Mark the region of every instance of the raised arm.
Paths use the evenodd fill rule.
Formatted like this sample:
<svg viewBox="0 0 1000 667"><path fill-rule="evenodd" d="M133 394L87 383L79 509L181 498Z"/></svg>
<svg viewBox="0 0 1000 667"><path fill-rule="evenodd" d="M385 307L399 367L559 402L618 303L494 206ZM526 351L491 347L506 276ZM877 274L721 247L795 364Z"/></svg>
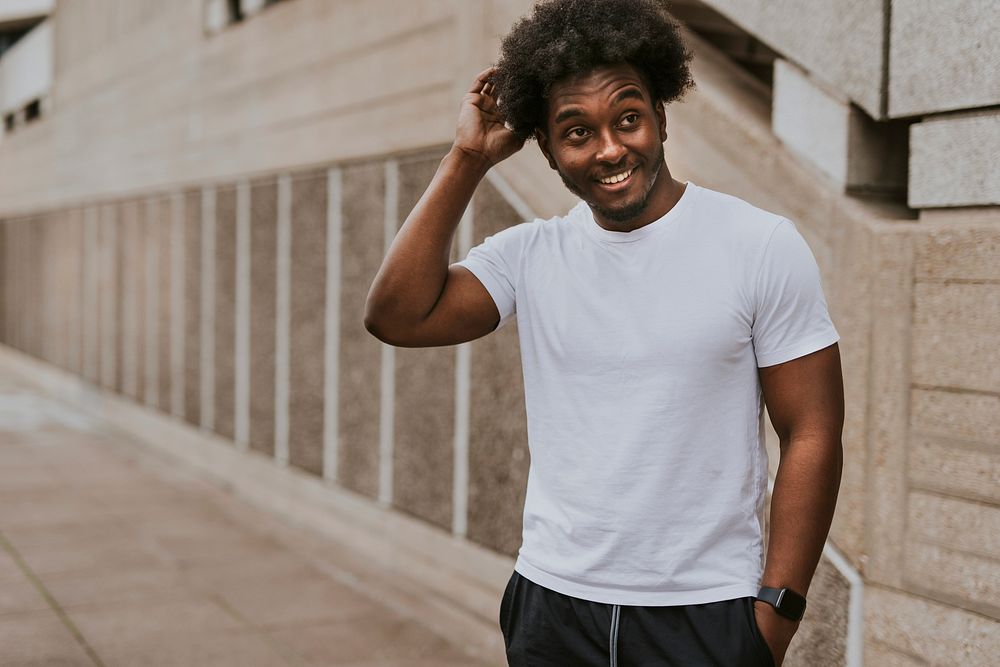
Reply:
<svg viewBox="0 0 1000 667"><path fill-rule="evenodd" d="M777 588L787 587L802 595L806 595L829 531L838 495L842 465L842 431L844 415L843 384L838 344L785 363L758 369L762 390L769 415L780 441L780 458L771 500L769 539L762 585ZM767 603L757 602L755 608L758 624L779 666L798 624L780 616Z"/></svg>
<svg viewBox="0 0 1000 667"><path fill-rule="evenodd" d="M524 142L507 129L498 113L490 77L494 71L490 68L480 73L463 99L453 146L441 163L429 186L396 235L370 288L365 308L365 327L376 337L389 344L406 347L418 347L456 344L480 337L494 330L499 322L499 313L490 295L475 276L463 267L449 267L448 259L455 231L480 181L491 167L520 149Z"/></svg>

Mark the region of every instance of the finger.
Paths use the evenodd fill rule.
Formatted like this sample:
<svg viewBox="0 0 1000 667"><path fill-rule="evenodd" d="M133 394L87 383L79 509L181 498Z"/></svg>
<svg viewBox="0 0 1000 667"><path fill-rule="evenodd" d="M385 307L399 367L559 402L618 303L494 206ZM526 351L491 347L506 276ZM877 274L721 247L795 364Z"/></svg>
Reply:
<svg viewBox="0 0 1000 667"><path fill-rule="evenodd" d="M489 79L496 70L496 67L492 66L478 74L469 92L476 93L482 92L484 87L489 83Z"/></svg>

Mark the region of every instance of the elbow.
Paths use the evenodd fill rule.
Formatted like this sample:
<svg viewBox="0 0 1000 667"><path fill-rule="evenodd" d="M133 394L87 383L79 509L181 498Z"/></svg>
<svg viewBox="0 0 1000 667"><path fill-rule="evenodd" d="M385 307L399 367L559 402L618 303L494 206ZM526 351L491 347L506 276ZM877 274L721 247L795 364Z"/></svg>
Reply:
<svg viewBox="0 0 1000 667"><path fill-rule="evenodd" d="M364 318L364 325L369 334L384 343L395 346L406 345L400 335L401 327L392 323L382 314L380 314L367 306Z"/></svg>
<svg viewBox="0 0 1000 667"><path fill-rule="evenodd" d="M375 309L372 307L371 298L366 303L364 318L364 327L371 335L383 342L387 342L386 339L385 328Z"/></svg>

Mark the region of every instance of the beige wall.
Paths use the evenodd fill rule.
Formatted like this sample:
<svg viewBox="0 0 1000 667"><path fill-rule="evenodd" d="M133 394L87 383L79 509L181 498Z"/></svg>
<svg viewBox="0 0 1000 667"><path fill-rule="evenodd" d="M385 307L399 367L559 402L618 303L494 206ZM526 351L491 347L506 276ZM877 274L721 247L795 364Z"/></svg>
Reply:
<svg viewBox="0 0 1000 667"><path fill-rule="evenodd" d="M56 72L51 116L7 138L0 154L0 215L179 184L214 181L236 174L248 174L432 146L448 141L461 91L493 54L487 24L495 4L452 0L337 0L297 0L275 4L245 21L208 36L203 30L201 1L165 2L114 0L61 1L55 14ZM496 3L498 11L510 9L510 1Z"/></svg>
<svg viewBox="0 0 1000 667"><path fill-rule="evenodd" d="M527 462L515 337L509 330L460 349L396 352L378 343L360 328L362 301L390 234L424 186L452 131L457 102L468 79L492 58L494 39L529 4L523 0L381 2L289 0L209 37L203 34L199 0L173 3L90 2L62 2L55 18L57 77L52 115L11 136L0 149L0 285L1 341L79 373L90 367L106 388L154 402L197 426L211 413L215 432L233 437L240 414L249 414L249 447L334 480L337 484L503 553L516 551ZM705 45L698 44L694 73L700 89L685 102L668 108L667 157L675 176L735 194L793 219L817 255L842 348L848 406L844 435L845 471L831 542L852 567L842 571L826 558L816 584L828 592L829 611L811 617L787 664L851 664L852 623L864 622L864 652L870 664L950 663L986 665L1000 649L1000 495L1000 358L1000 218L993 207L918 216L900 206L870 206L848 198L793 157L771 133L767 100ZM473 239L524 218L526 209L548 217L572 201L530 144L477 193L470 225ZM249 250L237 243L240 187L249 189ZM863 574L864 614L848 614L851 585L851 573ZM98 40L73 34L73 27L114 15ZM179 233L166 242L150 221L176 220ZM309 276L289 266L289 253L308 250ZM411 414L432 398L437 406L431 419L415 424ZM470 430L462 443L454 412L468 405ZM456 447L470 460L469 476L455 475ZM305 388L314 399L290 409L288 399ZM461 372L472 378L470 395L456 393ZM249 317L239 314L238 294L249 293ZM158 248L155 274L139 260ZM168 353L183 332L174 374ZM167 294L182 295L180 307L166 309ZM166 402L183 383L176 410ZM302 323L282 334L279 320ZM340 255L322 253L337 238ZM236 344L243 325L249 350ZM488 407L508 407L502 421Z"/></svg>

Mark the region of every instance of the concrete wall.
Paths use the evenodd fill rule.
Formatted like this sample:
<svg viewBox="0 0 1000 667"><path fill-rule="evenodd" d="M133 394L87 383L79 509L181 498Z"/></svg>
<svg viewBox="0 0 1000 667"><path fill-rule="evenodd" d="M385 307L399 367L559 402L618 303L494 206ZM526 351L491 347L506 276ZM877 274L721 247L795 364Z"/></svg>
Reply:
<svg viewBox="0 0 1000 667"><path fill-rule="evenodd" d="M212 35L204 34L200 2L164 3L94 0L59 4L54 114L5 140L0 155L0 340L161 411L382 505L504 554L516 554L528 461L516 327L457 348L399 350L378 343L362 327L363 298L393 234L425 186L450 136L458 98L469 77L492 58L491 43L529 3L515 0L474 3L421 0L404 4L289 0ZM799 152L795 133L776 136L770 101L711 49L695 39L697 93L668 110L667 159L675 176L734 194L793 219L817 256L842 347L848 404L843 485L829 547L816 578L814 603L786 664L983 664L1000 650L998 511L1000 380L996 355L1000 317L1000 245L992 111L934 116L903 130L910 143L909 198L920 214L899 205L863 205L842 194L859 173L848 159L835 172L810 170L829 150ZM878 96L868 66L826 62L844 43L880 53L880 9L858 2L837 16L786 5L782 27L765 21L767 3L732 3L727 11L786 49L795 84L826 92L819 105L833 104L846 156L873 155L850 144ZM572 200L530 144L480 187L460 232L454 256L500 227L565 210ZM93 21L100 39L69 33L80 22ZM826 24L793 36L791 20ZM950 155L949 170L937 168L941 154Z"/></svg>
<svg viewBox="0 0 1000 667"><path fill-rule="evenodd" d="M978 0L938 3L928 0L813 2L704 0L710 6L781 54L775 73L773 128L789 147L847 191L905 193L910 208L994 206L1000 201L1000 168L995 157L1000 147L1000 127L994 107L1000 103L1000 47L993 37L1000 29L1000 14L992 3Z"/></svg>

